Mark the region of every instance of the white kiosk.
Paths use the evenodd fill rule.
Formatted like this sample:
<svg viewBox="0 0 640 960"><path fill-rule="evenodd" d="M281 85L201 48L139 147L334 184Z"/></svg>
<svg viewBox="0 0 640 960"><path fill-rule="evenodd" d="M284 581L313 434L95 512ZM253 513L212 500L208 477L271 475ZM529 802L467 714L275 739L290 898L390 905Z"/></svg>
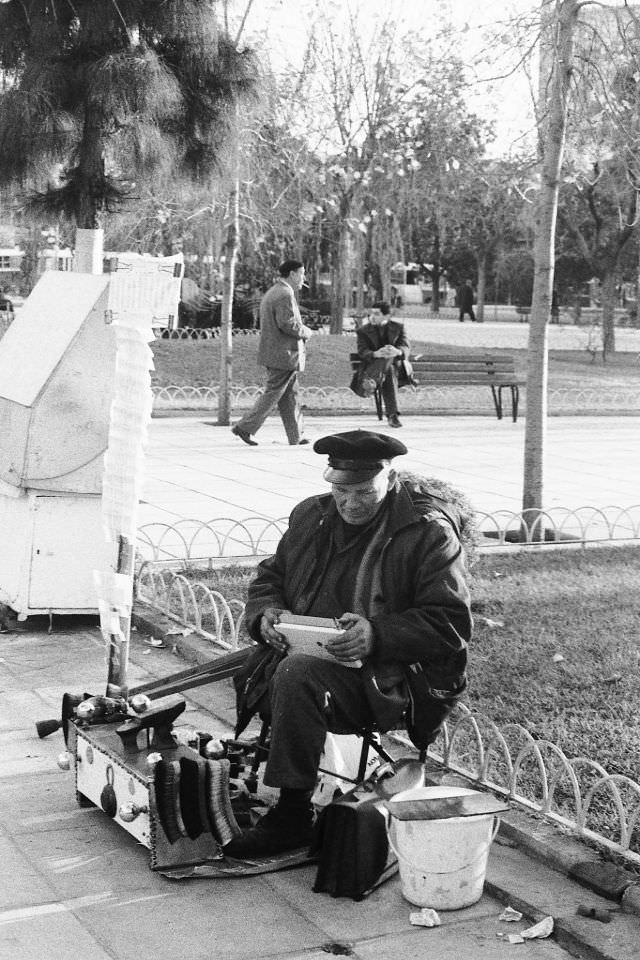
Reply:
<svg viewBox="0 0 640 960"><path fill-rule="evenodd" d="M98 612L93 570L115 568L116 545L105 543L101 512L102 483L114 386L116 343L112 327L105 322L110 276L48 271L40 280L0 342L0 601L15 610L20 620L35 614Z"/></svg>

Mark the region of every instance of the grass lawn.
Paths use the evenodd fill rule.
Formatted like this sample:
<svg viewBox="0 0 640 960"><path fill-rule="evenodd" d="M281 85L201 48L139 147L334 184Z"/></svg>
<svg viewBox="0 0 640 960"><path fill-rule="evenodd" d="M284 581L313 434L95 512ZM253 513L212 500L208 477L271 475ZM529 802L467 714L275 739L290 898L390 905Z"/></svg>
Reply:
<svg viewBox="0 0 640 960"><path fill-rule="evenodd" d="M637 781L640 777L640 601L637 588L640 581L640 547L628 547L479 556L469 576L475 620L474 636L470 648L469 687L466 704L499 724L522 723L536 739L553 741L569 758L586 757L601 763L609 773L625 774ZM194 570L187 576L202 581L229 599L246 600L246 589L254 573L243 567L210 571Z"/></svg>
<svg viewBox="0 0 640 960"><path fill-rule="evenodd" d="M635 353L618 353L610 357L606 363L592 362L586 351L550 351L549 360L549 388L589 387L606 389L640 386L640 364ZM172 385L209 385L218 381L220 358L220 340L159 340L152 343L155 365L153 384L160 387ZM310 340L306 370L301 376L302 386L347 387L350 379L349 353L355 350L355 335L338 336L318 335ZM258 335L238 335L233 338L233 380L235 385L242 386L263 383L264 369L256 364ZM415 341L411 345L414 353L482 353L482 350ZM527 350L506 349L504 353L515 357L518 372L525 377Z"/></svg>

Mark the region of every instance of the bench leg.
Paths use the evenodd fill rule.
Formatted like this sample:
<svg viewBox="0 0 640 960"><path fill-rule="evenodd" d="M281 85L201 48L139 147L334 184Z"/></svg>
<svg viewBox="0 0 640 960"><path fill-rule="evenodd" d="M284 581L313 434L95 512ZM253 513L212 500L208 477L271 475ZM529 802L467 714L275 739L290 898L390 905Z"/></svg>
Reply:
<svg viewBox="0 0 640 960"><path fill-rule="evenodd" d="M383 412L382 395L381 390L378 386L374 392L374 397L376 409L377 417L380 422L383 418Z"/></svg>
<svg viewBox="0 0 640 960"><path fill-rule="evenodd" d="M492 383L491 388L493 400L496 412L497 419L501 420L503 415L502 410L502 400L501 393L502 387L496 387Z"/></svg>
<svg viewBox="0 0 640 960"><path fill-rule="evenodd" d="M512 419L515 424L517 422L519 399L519 388L516 384L511 386L512 402Z"/></svg>

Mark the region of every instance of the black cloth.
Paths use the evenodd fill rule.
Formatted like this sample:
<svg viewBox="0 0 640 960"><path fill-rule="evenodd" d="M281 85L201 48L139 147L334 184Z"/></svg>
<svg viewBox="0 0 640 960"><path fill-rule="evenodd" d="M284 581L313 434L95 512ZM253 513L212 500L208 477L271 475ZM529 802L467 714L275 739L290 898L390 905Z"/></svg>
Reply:
<svg viewBox="0 0 640 960"><path fill-rule="evenodd" d="M315 826L309 855L318 859L318 867L313 891L328 893L335 898L344 897L359 901L376 887L388 863L389 851L385 817L376 805L378 798L375 794L363 797L352 791L321 810Z"/></svg>

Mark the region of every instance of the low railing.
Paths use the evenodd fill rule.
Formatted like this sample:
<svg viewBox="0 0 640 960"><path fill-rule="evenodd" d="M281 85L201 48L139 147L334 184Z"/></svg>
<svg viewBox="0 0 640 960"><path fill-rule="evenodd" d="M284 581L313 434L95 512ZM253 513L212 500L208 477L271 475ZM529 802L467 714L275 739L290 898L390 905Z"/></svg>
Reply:
<svg viewBox="0 0 640 960"><path fill-rule="evenodd" d="M181 519L172 524L157 522L142 525L138 532L138 555L141 560L152 561L198 561L200 566L214 558L228 557L232 558L264 556L273 553L277 544L288 525L288 518L272 520L263 517L251 516L241 521L228 518L216 518L209 521L201 521L194 519Z"/></svg>
<svg viewBox="0 0 640 960"><path fill-rule="evenodd" d="M574 509L555 507L545 511L531 510L518 511L502 510L491 513L476 512L476 521L482 537L481 546L489 549L493 546L513 545L523 547L540 547L550 543L577 544L631 541L640 539L640 505L625 507L610 505L601 508L587 505Z"/></svg>
<svg viewBox="0 0 640 960"><path fill-rule="evenodd" d="M524 726L512 723L499 726L486 716L471 711L462 703L447 721L442 734L428 752L447 768L466 777L555 822L584 838L636 865L640 865L640 784L625 775L611 774L598 762L584 757L569 759L555 743L544 740L536 740Z"/></svg>
<svg viewBox="0 0 640 960"><path fill-rule="evenodd" d="M640 411L640 389L626 387L588 388L567 388L550 389L548 395L548 409L550 413L589 413L603 411ZM483 402L490 413L492 409L490 396L485 386L458 387L454 386L422 387L412 390L401 390L401 407L405 413L446 409L474 412L483 411ZM154 387L154 410L184 409L215 409L218 405L218 385L169 385ZM364 401L346 387L302 387L300 391L301 402L310 409L370 411L370 401ZM243 409L252 405L263 388L258 385L247 385L231 390L231 403L234 409ZM526 390L520 394L526 410Z"/></svg>
<svg viewBox="0 0 640 960"><path fill-rule="evenodd" d="M477 512L476 517L480 551L509 546L516 548L544 548L545 544L560 544L615 543L640 540L640 504L627 507L611 505L600 508L587 505L574 509L555 507L545 511L517 511L502 510L492 513ZM138 532L138 556L141 561L187 561L205 565L213 559L263 556L272 554L288 524L288 518L273 519L254 516L239 520L219 517L208 521L181 519L172 524L158 522L142 525Z"/></svg>
<svg viewBox="0 0 640 960"><path fill-rule="evenodd" d="M174 571L163 569L152 563L143 563L136 576L135 583L136 600L153 608L168 618L225 649L235 649L249 638L243 634L245 603L239 600L228 600L218 591Z"/></svg>

